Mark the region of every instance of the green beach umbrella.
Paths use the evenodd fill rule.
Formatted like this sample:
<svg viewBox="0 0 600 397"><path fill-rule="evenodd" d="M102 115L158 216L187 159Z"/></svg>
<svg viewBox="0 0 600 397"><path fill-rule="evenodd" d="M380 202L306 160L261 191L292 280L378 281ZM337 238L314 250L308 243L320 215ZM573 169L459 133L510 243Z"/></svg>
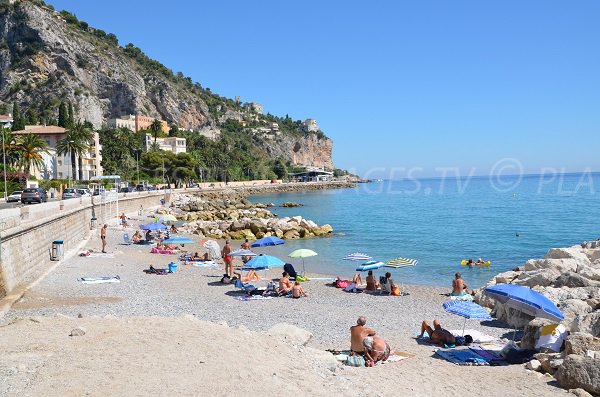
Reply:
<svg viewBox="0 0 600 397"><path fill-rule="evenodd" d="M288 257L293 258L302 258L303 266L303 274L305 274L305 269L304 258L309 257L315 256L319 255L315 252L309 249L299 249L292 252L288 255Z"/></svg>

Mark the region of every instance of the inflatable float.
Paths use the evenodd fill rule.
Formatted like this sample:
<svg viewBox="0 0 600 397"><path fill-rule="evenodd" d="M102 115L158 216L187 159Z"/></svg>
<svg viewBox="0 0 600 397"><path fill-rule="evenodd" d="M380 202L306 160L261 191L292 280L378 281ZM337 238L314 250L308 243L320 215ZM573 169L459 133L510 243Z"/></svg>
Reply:
<svg viewBox="0 0 600 397"><path fill-rule="evenodd" d="M491 261L489 261L482 263L478 263L474 261L472 264L472 266L484 267L488 267L491 266ZM463 266L467 266L468 262L468 260L464 259L461 261L461 265Z"/></svg>

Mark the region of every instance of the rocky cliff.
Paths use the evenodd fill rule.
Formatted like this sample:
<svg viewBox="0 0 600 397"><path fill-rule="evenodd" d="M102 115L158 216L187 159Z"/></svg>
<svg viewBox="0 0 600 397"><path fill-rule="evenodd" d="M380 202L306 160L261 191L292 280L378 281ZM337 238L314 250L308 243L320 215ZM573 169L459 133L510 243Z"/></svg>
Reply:
<svg viewBox="0 0 600 397"><path fill-rule="evenodd" d="M139 114L163 119L180 127L209 135L218 135L224 115L232 111L242 115L254 112L229 99L220 97L179 73L175 74L160 63L149 58L133 45L120 46L115 36L91 27L67 13L59 13L37 1L21 1L14 4L0 3L0 102L10 112L14 101L23 109L34 109L43 120L56 119L58 102L66 100L73 104L76 118L89 121L97 128L104 126L107 119L132 114ZM315 165L333 168L331 156L332 141L320 134L298 132L291 134L284 130L276 139L258 139L257 145L272 157L307 165ZM266 116L255 113L249 116L256 125L267 125Z"/></svg>

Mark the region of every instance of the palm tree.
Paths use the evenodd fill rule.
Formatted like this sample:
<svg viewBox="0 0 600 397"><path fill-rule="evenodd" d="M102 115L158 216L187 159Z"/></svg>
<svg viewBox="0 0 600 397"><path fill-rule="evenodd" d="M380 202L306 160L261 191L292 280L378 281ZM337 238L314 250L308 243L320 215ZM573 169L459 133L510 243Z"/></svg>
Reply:
<svg viewBox="0 0 600 397"><path fill-rule="evenodd" d="M154 119L154 120L150 126L150 128L153 132L154 140L154 147L157 147L157 138L158 132L162 130L162 124L159 119ZM157 149L152 149L155 150Z"/></svg>
<svg viewBox="0 0 600 397"><path fill-rule="evenodd" d="M78 175L78 180L83 180L83 158L88 152L93 143L94 139L94 132L85 123L78 122L72 126L71 131L72 133L81 144L83 150L80 152L76 152L78 159L79 172Z"/></svg>
<svg viewBox="0 0 600 397"><path fill-rule="evenodd" d="M12 167L16 166L19 162L20 156L20 152L15 137L10 129L2 128L0 132L3 136L3 141L0 137L0 143L4 141L4 148L0 147L6 157L7 169L10 165Z"/></svg>
<svg viewBox="0 0 600 397"><path fill-rule="evenodd" d="M32 167L41 171L45 167L42 155L44 153L48 153L47 143L34 134L25 134L18 140L17 144L20 154L20 164L23 168L23 172L29 175Z"/></svg>
<svg viewBox="0 0 600 397"><path fill-rule="evenodd" d="M77 123L74 127L68 130L64 138L57 142L56 151L58 155L69 155L72 169L70 174L73 175L73 179L76 179L76 156L80 156L85 153L86 153L90 146L89 140L89 129L81 126L81 123ZM82 132L86 129L88 132Z"/></svg>

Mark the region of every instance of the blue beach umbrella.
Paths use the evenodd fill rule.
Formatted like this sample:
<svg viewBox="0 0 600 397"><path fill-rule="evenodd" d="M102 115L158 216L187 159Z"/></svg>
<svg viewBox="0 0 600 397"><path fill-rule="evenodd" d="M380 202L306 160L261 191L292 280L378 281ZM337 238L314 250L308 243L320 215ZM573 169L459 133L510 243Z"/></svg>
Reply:
<svg viewBox="0 0 600 397"><path fill-rule="evenodd" d="M260 255L255 257L246 263L244 267L252 269L265 269L277 267L283 267L285 264L285 262L273 256L265 255Z"/></svg>
<svg viewBox="0 0 600 397"><path fill-rule="evenodd" d="M558 322L564 320L564 316L554 303L543 295L529 288L512 284L502 284L484 288L484 294L508 306L531 316L544 318Z"/></svg>
<svg viewBox="0 0 600 397"><path fill-rule="evenodd" d="M271 246L283 244L286 242L284 240L275 236L268 236L270 237L265 237L255 241L251 246L252 247L258 247Z"/></svg>
<svg viewBox="0 0 600 397"><path fill-rule="evenodd" d="M356 271L366 271L376 269L378 269L384 266L384 263L380 261L369 261L365 262L356 268Z"/></svg>
<svg viewBox="0 0 600 397"><path fill-rule="evenodd" d="M184 237L174 237L172 238L166 239L161 242L164 244L190 244L194 243L194 241L188 238Z"/></svg>
<svg viewBox="0 0 600 397"><path fill-rule="evenodd" d="M164 224L157 222L153 222L155 223L149 223L145 225L141 225L140 228L143 230L163 230L167 228Z"/></svg>
<svg viewBox="0 0 600 397"><path fill-rule="evenodd" d="M357 253L354 253L350 254L343 258L344 260L357 261L368 261L373 259L372 257L363 253L355 252Z"/></svg>
<svg viewBox="0 0 600 397"><path fill-rule="evenodd" d="M465 318L463 326L463 337L466 324L466 320L470 319L491 320L492 318L486 309L474 302L470 301L463 301L456 300L452 301L444 302L443 307L446 311L446 312L461 316Z"/></svg>

